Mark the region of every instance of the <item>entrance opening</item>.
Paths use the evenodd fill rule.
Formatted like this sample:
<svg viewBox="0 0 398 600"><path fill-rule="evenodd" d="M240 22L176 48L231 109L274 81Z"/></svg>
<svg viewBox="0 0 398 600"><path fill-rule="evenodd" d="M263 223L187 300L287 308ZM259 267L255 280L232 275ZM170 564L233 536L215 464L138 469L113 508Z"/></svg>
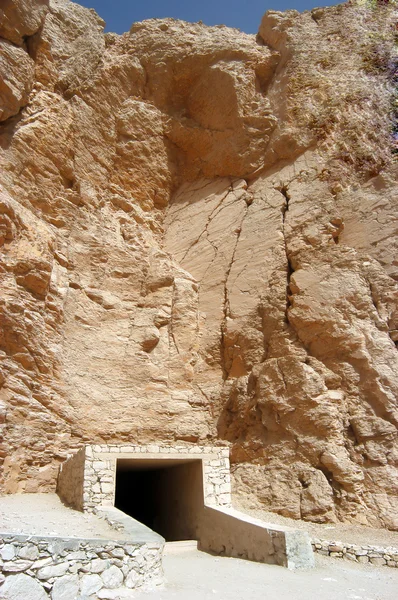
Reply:
<svg viewBox="0 0 398 600"><path fill-rule="evenodd" d="M189 459L149 459L142 458L138 459L117 459L115 507L162 535L167 541L196 540L199 521L203 506L203 486L202 461Z"/></svg>

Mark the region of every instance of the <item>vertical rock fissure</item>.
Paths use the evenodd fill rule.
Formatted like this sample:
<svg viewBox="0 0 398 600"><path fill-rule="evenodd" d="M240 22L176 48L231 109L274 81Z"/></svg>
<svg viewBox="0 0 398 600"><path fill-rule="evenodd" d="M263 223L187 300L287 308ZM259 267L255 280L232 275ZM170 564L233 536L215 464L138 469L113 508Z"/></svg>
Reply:
<svg viewBox="0 0 398 600"><path fill-rule="evenodd" d="M372 304L378 316L380 321L384 325L376 324L379 329L387 331L388 334L396 349L398 350L398 341L395 337L396 329L391 330L388 320L383 315L380 309L379 304L374 286L368 277L365 277L365 279L369 288L369 297Z"/></svg>
<svg viewBox="0 0 398 600"><path fill-rule="evenodd" d="M367 282L369 289L369 296L372 304L378 316L381 321L384 321L382 314L380 312L375 292L372 283L369 279L365 278Z"/></svg>
<svg viewBox="0 0 398 600"><path fill-rule="evenodd" d="M277 190L283 195L285 201L282 207L282 232L284 240L284 245L287 264L286 283L286 309L285 313L286 317L286 322L289 322L288 312L291 305L290 298L290 282L291 276L294 271L289 255L286 233L286 224L289 208L290 196L288 192L288 185L284 185Z"/></svg>
<svg viewBox="0 0 398 600"><path fill-rule="evenodd" d="M171 303L171 315L168 329L169 347L169 356L171 356L171 339L173 343L176 350L179 355L180 353L179 348L176 341L173 328L173 321L175 314L175 304L176 286L174 281Z"/></svg>
<svg viewBox="0 0 398 600"><path fill-rule="evenodd" d="M244 221L247 215L250 204L247 203L246 207L245 207L241 221L236 231L237 232L235 243L230 262L227 269L224 282L223 316L221 327L221 363L224 381L228 378L229 372L226 366L225 353L225 337L227 324L227 320L230 316L230 306L228 290L228 284L229 278L235 259L237 249Z"/></svg>

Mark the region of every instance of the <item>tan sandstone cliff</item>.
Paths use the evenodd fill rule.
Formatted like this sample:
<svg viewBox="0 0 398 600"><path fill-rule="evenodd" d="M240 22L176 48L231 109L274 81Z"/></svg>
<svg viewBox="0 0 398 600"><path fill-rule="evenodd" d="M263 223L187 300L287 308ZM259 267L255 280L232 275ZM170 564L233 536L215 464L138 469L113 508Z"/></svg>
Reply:
<svg viewBox="0 0 398 600"><path fill-rule="evenodd" d="M343 520L398 529L398 419L397 242L398 166L394 159L391 136L397 78L396 6L367 6L354 2L302 14L271 12L264 16L257 37L224 27L210 27L167 19L136 23L126 35L103 34L104 23L94 12L66 0L6 0L0 9L0 235L1 250L0 341L0 422L3 429L3 493L54 490L59 462L86 441L230 443L235 493L248 506L262 506L287 516L321 522Z"/></svg>

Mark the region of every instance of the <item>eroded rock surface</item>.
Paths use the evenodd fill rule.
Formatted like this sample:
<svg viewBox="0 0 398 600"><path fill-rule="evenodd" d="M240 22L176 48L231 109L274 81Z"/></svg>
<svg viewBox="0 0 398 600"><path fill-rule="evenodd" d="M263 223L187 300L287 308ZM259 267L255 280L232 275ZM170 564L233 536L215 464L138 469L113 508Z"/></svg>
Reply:
<svg viewBox="0 0 398 600"><path fill-rule="evenodd" d="M1 47L0 129L1 355L0 418L4 432L4 492L54 490L59 462L83 442L230 441L235 490L251 506L263 506L287 516L320 522L345 520L398 529L397 291L396 230L397 166L390 148L392 75L398 64L393 32L398 18L392 5L371 9L351 3L301 14L271 12L265 15L257 37L223 27L210 27L167 19L138 22L125 35L103 34L104 23L95 13L67 0L13 1L0 14Z"/></svg>
<svg viewBox="0 0 398 600"><path fill-rule="evenodd" d="M2 4L0 8L0 37L4 38L19 46L23 46L29 37L34 35L40 28L48 11L49 0L2 0Z"/></svg>

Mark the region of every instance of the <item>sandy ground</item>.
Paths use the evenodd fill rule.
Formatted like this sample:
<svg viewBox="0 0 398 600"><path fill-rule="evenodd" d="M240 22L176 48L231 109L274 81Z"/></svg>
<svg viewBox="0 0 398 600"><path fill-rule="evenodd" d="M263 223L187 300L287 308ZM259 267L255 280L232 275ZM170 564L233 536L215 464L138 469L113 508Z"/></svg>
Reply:
<svg viewBox="0 0 398 600"><path fill-rule="evenodd" d="M168 545L164 560L167 583L163 588L150 592L138 592L132 596L138 600L208 600L216 598L223 600L259 600L275 598L279 600L373 600L398 600L398 569L373 567L316 555L317 568L306 571L292 571L279 567L230 558L218 557L197 551L191 544L181 547ZM86 515L64 506L55 494L25 494L0 497L0 533L18 533L48 536L73 537L92 539L123 539L123 534L109 527L106 522L92 515ZM362 543L398 546L398 533L347 525L315 525L291 520L263 511L246 511L256 517L270 522L308 529L311 534L328 539L336 539Z"/></svg>
<svg viewBox="0 0 398 600"><path fill-rule="evenodd" d="M124 539L123 534L110 527L104 520L92 515L79 512L63 505L56 494L19 494L0 497L0 533L29 534L43 536L50 536L113 540Z"/></svg>
<svg viewBox="0 0 398 600"><path fill-rule="evenodd" d="M167 555L164 559L165 572L168 583L164 588L156 591L136 593L133 598L140 600L319 600L398 600L398 569L370 567L345 561L318 556L316 569L305 571L290 571L281 567L260 564L238 559L216 557L194 550L186 550Z"/></svg>
<svg viewBox="0 0 398 600"><path fill-rule="evenodd" d="M235 501L234 506L235 509L272 524L278 525L279 524L308 531L311 537L333 541L339 541L361 545L372 545L386 547L393 547L398 548L398 531L390 531L382 529L376 529L359 525L353 525L348 523L326 524L316 524L303 521L299 521L281 516L274 513L259 509L252 509ZM398 600L398 589L396 597Z"/></svg>

